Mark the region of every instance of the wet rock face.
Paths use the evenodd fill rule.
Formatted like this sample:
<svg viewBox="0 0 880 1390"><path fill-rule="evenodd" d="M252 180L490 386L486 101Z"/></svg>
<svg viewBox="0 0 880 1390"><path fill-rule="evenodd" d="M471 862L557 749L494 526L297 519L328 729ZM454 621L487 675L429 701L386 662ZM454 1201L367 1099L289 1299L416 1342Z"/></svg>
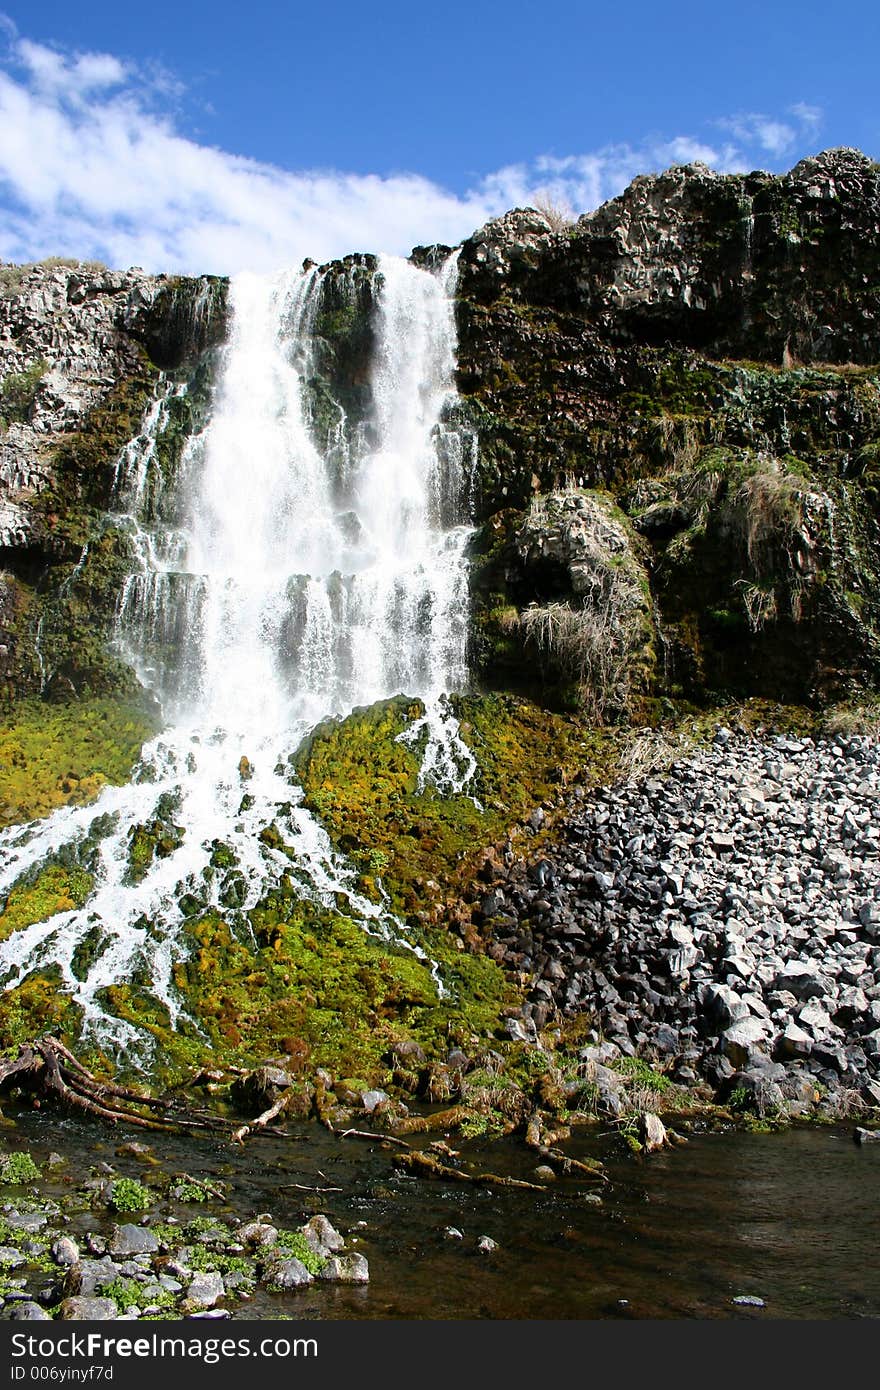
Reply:
<svg viewBox="0 0 880 1390"><path fill-rule="evenodd" d="M22 267L0 266L0 414L7 424L0 443L0 499L5 511L17 512L20 525L32 530L36 513L26 504L53 481L53 452L65 436L88 426L89 418L114 387L150 366L171 370L193 362L221 341L225 333L225 282L209 276L197 281L72 264L48 262ZM21 543L8 519L0 544Z"/></svg>
<svg viewBox="0 0 880 1390"><path fill-rule="evenodd" d="M7 426L0 440L0 548L13 551L41 541L41 518L32 501L53 483L52 446L62 435L80 428L91 410L104 398L113 383L136 373L141 353L137 343L117 329L116 320L135 296L147 303L154 291L150 277L106 271L83 273L67 267L2 267L5 284L0 299L0 412Z"/></svg>
<svg viewBox="0 0 880 1390"><path fill-rule="evenodd" d="M762 741L720 731L711 748L678 761L668 776L650 775L596 794L572 809L557 843L536 862L499 866L484 903L496 949L503 944L507 966L530 982L525 1018L541 1028L554 1013L591 1015L599 1032L621 1053L653 1055L688 1082L700 1076L723 1094L757 1089L762 1106L850 1094L873 1106L880 1077L880 849L875 814L880 782L880 746L875 738L855 737L825 741L779 736Z"/></svg>
<svg viewBox="0 0 880 1390"><path fill-rule="evenodd" d="M28 266L0 266L0 692L7 699L44 689L47 665L36 647L41 618L44 636L56 630L66 654L57 664L63 693L124 688L126 679L101 652L100 634L128 562L125 538L111 536L104 513L111 502L115 465L122 447L138 434L147 407L154 398L161 370L190 383L191 421L174 418L164 454L170 460L186 427L194 427L206 393L207 365L226 328L226 282L209 276L198 280L113 271L97 265L52 260ZM76 569L78 592L63 588ZM64 596L63 611L54 611L57 596ZM78 568L88 544L89 564Z"/></svg>

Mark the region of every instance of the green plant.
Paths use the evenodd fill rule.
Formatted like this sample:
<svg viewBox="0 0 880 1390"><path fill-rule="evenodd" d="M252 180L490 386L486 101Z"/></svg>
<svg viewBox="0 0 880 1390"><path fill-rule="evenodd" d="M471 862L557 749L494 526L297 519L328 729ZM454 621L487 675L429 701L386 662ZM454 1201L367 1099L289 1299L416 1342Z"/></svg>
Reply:
<svg viewBox="0 0 880 1390"><path fill-rule="evenodd" d="M122 1177L117 1179L111 1184L109 1204L115 1211L122 1213L132 1213L144 1210L153 1204L154 1199L149 1190L136 1180Z"/></svg>
<svg viewBox="0 0 880 1390"><path fill-rule="evenodd" d="M195 1180L184 1178L172 1184L171 1194L176 1200L191 1203L203 1203L209 1201L213 1194L208 1186Z"/></svg>
<svg viewBox="0 0 880 1390"><path fill-rule="evenodd" d="M673 1084L668 1077L654 1070L644 1059L637 1057L622 1057L615 1064L615 1069L626 1078L627 1084L645 1087L660 1093L669 1092L673 1089Z"/></svg>
<svg viewBox="0 0 880 1390"><path fill-rule="evenodd" d="M41 1170L27 1151L5 1155L0 1158L0 1181L12 1184L24 1184L38 1180L41 1176Z"/></svg>
<svg viewBox="0 0 880 1390"><path fill-rule="evenodd" d="M274 1248L284 1253L287 1258L297 1258L314 1277L324 1266L325 1260L314 1252L301 1231L279 1230L277 1243Z"/></svg>
<svg viewBox="0 0 880 1390"><path fill-rule="evenodd" d="M9 373L0 384L0 413L7 424L14 421L21 422L27 419L35 398L39 383L49 370L49 363L44 359L40 359L18 373Z"/></svg>
<svg viewBox="0 0 880 1390"><path fill-rule="evenodd" d="M749 1094L745 1087L739 1086L732 1091L728 1099L728 1108L732 1111L741 1112L749 1108Z"/></svg>
<svg viewBox="0 0 880 1390"><path fill-rule="evenodd" d="M215 1271L223 1275L234 1273L244 1274L253 1280L254 1268L252 1263L243 1257L225 1254L221 1251L211 1250L202 1245L189 1246L183 1262L197 1272L210 1272Z"/></svg>
<svg viewBox="0 0 880 1390"><path fill-rule="evenodd" d="M131 1278L118 1277L105 1284L99 1285L99 1293L103 1296L114 1300L120 1313L124 1313L135 1307L140 1307L143 1300L143 1286Z"/></svg>

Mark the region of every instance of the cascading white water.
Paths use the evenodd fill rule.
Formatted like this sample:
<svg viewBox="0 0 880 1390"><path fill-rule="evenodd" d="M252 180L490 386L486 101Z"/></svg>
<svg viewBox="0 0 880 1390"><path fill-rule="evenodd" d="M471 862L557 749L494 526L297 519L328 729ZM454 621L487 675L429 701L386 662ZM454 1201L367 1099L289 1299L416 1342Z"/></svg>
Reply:
<svg viewBox="0 0 880 1390"><path fill-rule="evenodd" d="M239 919L286 873L305 895L333 908L340 893L366 929L397 938L402 925L355 890L355 870L333 850L321 825L303 807L287 759L318 720L399 693L421 697L426 711L403 735L422 755L422 779L460 792L475 768L443 695L465 685L467 500L476 446L471 435L444 423L454 396L454 256L436 276L393 258L381 257L371 387L374 418L347 449L344 414L332 448L319 449L310 426L303 386L313 366L313 328L322 290L322 274L312 268L271 281L244 274L231 285L231 329L212 420L185 448L173 499L165 498L154 450L174 388L167 386L118 462L116 504L127 516L138 566L125 585L119 607L119 646L162 702L168 727L146 747L131 785L107 790L90 808L69 808L0 836L0 895L45 858L90 836L98 842L95 888L85 906L17 932L0 947L0 980L7 985L51 959L85 1014L85 1023L106 1043L135 1048L142 1042L136 1030L104 1009L102 990L138 972L176 1020L173 965L186 954L179 930L186 894L198 905L229 906L230 880L210 862L220 842L236 859L233 900ZM131 869L131 837L158 814L175 829L172 841L139 878ZM76 947L97 928L97 955L86 971L75 965ZM287 850L259 836L274 821Z"/></svg>

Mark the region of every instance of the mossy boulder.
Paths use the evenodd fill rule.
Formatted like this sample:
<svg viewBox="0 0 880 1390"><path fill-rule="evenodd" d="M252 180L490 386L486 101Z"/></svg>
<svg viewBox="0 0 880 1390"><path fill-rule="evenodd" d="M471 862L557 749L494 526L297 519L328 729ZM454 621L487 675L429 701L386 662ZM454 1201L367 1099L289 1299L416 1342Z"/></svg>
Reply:
<svg viewBox="0 0 880 1390"><path fill-rule="evenodd" d="M522 690L540 691L544 701L585 710L595 717L610 719L632 716L653 690L655 659L655 634L649 577L644 562L645 546L626 517L608 495L573 488L563 492L535 496L524 513L505 513L500 526L489 523L475 539L471 576L474 611L472 664L489 684L505 683Z"/></svg>

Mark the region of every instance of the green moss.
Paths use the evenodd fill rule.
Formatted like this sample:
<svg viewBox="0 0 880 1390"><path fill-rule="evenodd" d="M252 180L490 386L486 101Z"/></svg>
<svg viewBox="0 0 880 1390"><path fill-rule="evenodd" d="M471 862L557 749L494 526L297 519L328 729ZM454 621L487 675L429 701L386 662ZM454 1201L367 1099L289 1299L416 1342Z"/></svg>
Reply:
<svg viewBox="0 0 880 1390"><path fill-rule="evenodd" d="M463 1139L493 1139L498 1138L508 1132L510 1127L504 1115L494 1110L490 1110L482 1113L474 1113L464 1117L459 1126L459 1133Z"/></svg>
<svg viewBox="0 0 880 1390"><path fill-rule="evenodd" d="M144 415L155 390L157 370L143 353L133 374L114 383L111 389L89 413L80 430L64 436L52 459L57 480L56 488L42 498L45 514L56 522L85 505L101 507L109 496L115 462L124 446L138 435Z"/></svg>
<svg viewBox="0 0 880 1390"><path fill-rule="evenodd" d="M150 993L149 980L120 982L103 991L103 1005L154 1036L161 1073L177 1075L187 1066L203 1062L207 1046L216 1059L246 1065L270 1055L294 1054L303 1067L326 1065L338 1074L388 1080L386 1055L392 1044L412 1037L432 1056L444 1056L452 1039L494 1038L503 1032L501 1009L515 997L503 971L488 956L466 952L448 932L437 887L455 899L472 883L476 855L558 786L559 778L591 761L594 776L603 776L614 763L619 737L596 734L525 702L494 697L458 701L462 733L477 758L476 803L469 796L443 797L431 788L418 790L419 757L397 737L422 708L406 700L388 702L318 729L296 758L309 804L320 811L333 838L362 868L360 888L380 901L382 892L409 922L406 938L435 961L446 992L440 998L429 967L402 943L372 935L345 913L302 900L294 876L287 876L243 919L235 912L205 911L193 900L183 939L190 955L175 966L175 984L186 1014L172 1030L166 1007ZM228 848L218 841L212 855L221 869L230 860ZM276 848L285 848L276 825L270 828ZM157 850L147 835L142 855Z"/></svg>
<svg viewBox="0 0 880 1390"><path fill-rule="evenodd" d="M470 794L445 797L429 786L418 789L419 756L399 738L423 707L402 697L359 711L340 722L320 726L296 755L295 768L302 781L307 805L320 817L337 845L362 865L368 891L377 853L383 859L382 886L395 909L409 916L424 907L426 879L455 884L468 875L472 852L498 839L563 780L588 764L599 776L613 764L616 742L614 732L593 730L522 700L503 696L459 697L453 702L463 736L478 764Z"/></svg>
<svg viewBox="0 0 880 1390"><path fill-rule="evenodd" d="M60 974L57 970L48 969L28 977L20 984L13 986L8 985L0 995L0 1049L13 1054L18 1047L47 1032L58 1034L68 1043L73 1043L78 1035L82 1019L82 1011L61 988Z"/></svg>
<svg viewBox="0 0 880 1390"><path fill-rule="evenodd" d="M32 881L20 881L10 892L0 918L0 942L14 932L45 920L60 912L70 911L83 905L91 892L94 880L85 870L75 865L69 867L55 863L43 868Z"/></svg>
<svg viewBox="0 0 880 1390"><path fill-rule="evenodd" d="M0 826L41 817L62 805L83 804L95 798L105 784L117 785L127 781L144 741L155 732L156 722L140 704L98 697L61 705L34 699L23 701L7 712L0 727Z"/></svg>
<svg viewBox="0 0 880 1390"><path fill-rule="evenodd" d="M183 843L184 829L174 824L171 818L177 808L178 799L167 795L158 802L156 817L146 825L140 824L132 827L129 833L127 880L131 883L138 883L145 877L154 859L168 857Z"/></svg>

